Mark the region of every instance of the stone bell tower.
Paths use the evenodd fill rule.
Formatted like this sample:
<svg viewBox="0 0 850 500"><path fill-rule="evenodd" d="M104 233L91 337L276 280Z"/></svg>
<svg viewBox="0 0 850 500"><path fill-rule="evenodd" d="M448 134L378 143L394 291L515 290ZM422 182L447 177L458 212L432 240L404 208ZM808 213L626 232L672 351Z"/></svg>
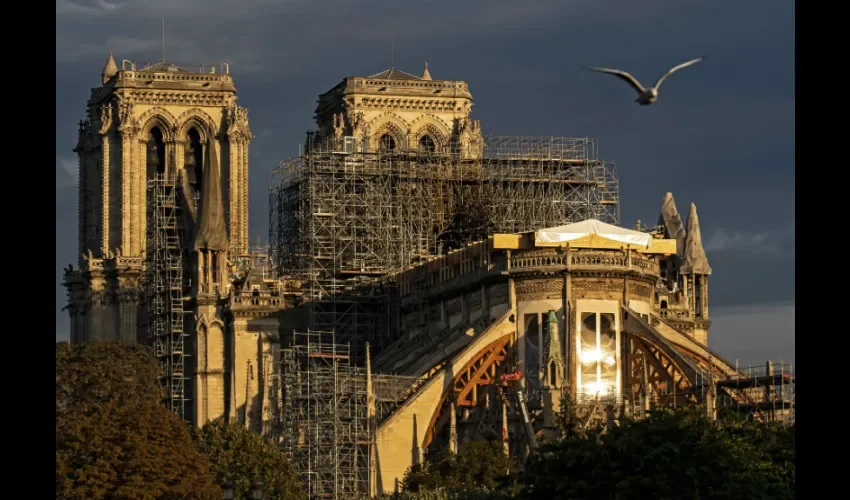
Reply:
<svg viewBox="0 0 850 500"><path fill-rule="evenodd" d="M463 81L433 79L426 63L422 75L418 76L393 68L368 76L348 77L328 91L320 95L316 110L317 138L334 138L338 143L350 138L352 150L367 151L412 151L444 153L453 150L463 158L479 158L484 147L480 122L470 119L472 99L468 83Z"/></svg>
<svg viewBox="0 0 850 500"><path fill-rule="evenodd" d="M119 68L110 52L102 74L101 86L93 89L88 102L86 118L80 122L76 152L79 158L79 268L68 267L64 283L68 291L72 343L97 339L136 342L140 340L139 322L143 314L143 277L147 259L154 200L149 199L149 184L158 177L172 184L181 183L183 196L187 201L183 216L196 218L198 209L203 212L205 148L213 147L218 164L223 216L228 243L227 251L202 249L203 258L217 259L221 256L248 253L248 147L253 136L248 125L247 111L236 104L236 90L227 65L189 70L164 61L139 69L126 59ZM198 292L197 282L186 287L188 295ZM189 257L185 269L192 269ZM194 249L186 248L187 255Z"/></svg>

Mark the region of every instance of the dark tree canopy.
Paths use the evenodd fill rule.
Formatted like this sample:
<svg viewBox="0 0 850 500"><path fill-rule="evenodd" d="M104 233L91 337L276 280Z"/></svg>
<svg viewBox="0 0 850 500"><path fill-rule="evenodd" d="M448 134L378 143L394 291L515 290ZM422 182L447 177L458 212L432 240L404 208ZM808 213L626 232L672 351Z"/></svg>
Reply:
<svg viewBox="0 0 850 500"><path fill-rule="evenodd" d="M541 448L541 452L527 462L519 481L523 485L521 498L573 499L578 498L655 499L659 500L688 498L713 499L745 498L754 499L782 499L794 497L794 448L791 433L779 424L766 424L736 420L713 422L697 412L683 411L662 411L645 420L627 423L609 429L603 434L575 435Z"/></svg>
<svg viewBox="0 0 850 500"><path fill-rule="evenodd" d="M264 440L260 435L238 424L227 424L220 422L210 422L194 435L198 449L207 456L218 483L229 481L233 483L235 499L250 498L251 483L259 478L264 484L265 498L292 500L306 498L304 491L289 461L277 446Z"/></svg>
<svg viewBox="0 0 850 500"><path fill-rule="evenodd" d="M56 498L72 499L130 498L142 500L165 499L217 499L221 497L221 489L215 485L204 456L197 452L186 424L164 407L157 381L157 365L145 348L117 343L93 342L74 346L60 342L56 347Z"/></svg>
<svg viewBox="0 0 850 500"><path fill-rule="evenodd" d="M584 428L575 417L573 405L566 404L559 419L565 437L541 445L538 452L527 459L519 471L504 477L505 463L498 443L473 442L462 448L458 456L447 454L433 461L409 468L404 481L405 492L397 498L444 500L458 498L498 500L510 498L566 500L578 499L655 500L748 498L753 499L792 499L795 495L795 454L794 431L778 423L763 423L746 420L739 416L725 415L713 422L699 409L661 410L642 421L625 421L614 427Z"/></svg>
<svg viewBox="0 0 850 500"><path fill-rule="evenodd" d="M462 247L467 243L485 239L494 232L495 226L491 220L490 208L484 199L473 197L466 197L455 206L454 212L445 228L438 237L443 252Z"/></svg>
<svg viewBox="0 0 850 500"><path fill-rule="evenodd" d="M435 461L413 466L406 473L403 481L404 489L413 492L445 489L450 490L482 488L492 490L496 488L513 467L512 460L504 455L501 443L494 441L479 440L463 442L457 455L450 453L445 453Z"/></svg>

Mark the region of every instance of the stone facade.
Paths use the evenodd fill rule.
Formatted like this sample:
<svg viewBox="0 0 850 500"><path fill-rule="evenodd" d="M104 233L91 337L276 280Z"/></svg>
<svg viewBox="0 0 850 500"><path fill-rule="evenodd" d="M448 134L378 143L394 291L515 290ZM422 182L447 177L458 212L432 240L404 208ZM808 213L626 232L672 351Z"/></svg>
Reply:
<svg viewBox="0 0 850 500"><path fill-rule="evenodd" d="M340 140L350 137L354 148L376 151L382 148L408 150L446 151L453 148L466 158L479 158L483 147L480 122L469 118L472 105L472 98L466 81L432 80L427 64L422 76L415 76L395 69L391 69L368 77L350 77L319 97L316 116L319 137Z"/></svg>

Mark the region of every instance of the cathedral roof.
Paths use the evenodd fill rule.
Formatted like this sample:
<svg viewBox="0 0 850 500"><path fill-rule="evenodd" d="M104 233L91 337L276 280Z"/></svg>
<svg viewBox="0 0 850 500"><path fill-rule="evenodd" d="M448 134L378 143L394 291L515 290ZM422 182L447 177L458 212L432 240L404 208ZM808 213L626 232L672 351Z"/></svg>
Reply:
<svg viewBox="0 0 850 500"><path fill-rule="evenodd" d="M687 225L687 233L683 261L680 269L683 274L694 274L711 275L711 270L701 240L701 235L696 207L694 203L690 203Z"/></svg>
<svg viewBox="0 0 850 500"><path fill-rule="evenodd" d="M374 79L397 80L419 80L424 79L417 76L398 70L393 67L384 71L369 76L366 78ZM427 66L426 71L427 73Z"/></svg>
<svg viewBox="0 0 850 500"><path fill-rule="evenodd" d="M199 221L194 243L194 250L204 249L220 251L226 250L228 246L228 238L225 223L225 218L220 181L220 170L214 140L210 140L206 147L206 160L202 175L202 188Z"/></svg>
<svg viewBox="0 0 850 500"><path fill-rule="evenodd" d="M661 212L659 218L659 224L664 226L667 238L676 240L677 244L677 255L682 257L684 252L686 235L684 227L676 206L672 193L667 192L663 199Z"/></svg>

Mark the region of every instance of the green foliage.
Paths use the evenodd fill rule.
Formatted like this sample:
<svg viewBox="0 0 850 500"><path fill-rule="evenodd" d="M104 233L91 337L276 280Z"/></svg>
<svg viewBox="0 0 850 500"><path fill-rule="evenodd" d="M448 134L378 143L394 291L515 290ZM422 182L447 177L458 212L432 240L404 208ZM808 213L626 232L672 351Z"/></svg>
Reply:
<svg viewBox="0 0 850 500"><path fill-rule="evenodd" d="M561 397L560 406L560 411L553 416L556 424L560 430L563 438L568 438L585 434L584 430L581 428L579 420L576 415L575 403L565 390Z"/></svg>
<svg viewBox="0 0 850 500"><path fill-rule="evenodd" d="M213 483L205 458L195 450L187 426L163 406L156 378L158 369L155 362L143 347L117 343L94 342L81 345L56 344L56 498L73 499L129 498L142 500L165 499L220 499L221 489Z"/></svg>
<svg viewBox="0 0 850 500"><path fill-rule="evenodd" d="M425 490L417 492L403 491L399 493L383 495L377 498L384 500L507 500L513 498L510 493L498 490L492 491L485 488L470 488L455 490L450 490L445 488L441 488L436 490Z"/></svg>
<svg viewBox="0 0 850 500"><path fill-rule="evenodd" d="M504 480L513 466L512 460L504 455L501 443L494 441L485 441L468 441L461 446L458 454L446 453L434 461L412 466L405 475L403 482L404 490L411 492L445 489L450 492L463 491L470 495L469 490L477 488L493 490Z"/></svg>
<svg viewBox="0 0 850 500"><path fill-rule="evenodd" d="M540 453L529 460L519 478L522 490L519 498L543 498L560 499L583 498L641 499L645 498L664 499L698 498L705 499L747 498L752 499L781 499L794 497L794 461L793 438L787 430L777 425L742 421L712 422L696 411L662 411L645 420L625 423L597 436L574 435L556 443L541 447Z"/></svg>
<svg viewBox="0 0 850 500"><path fill-rule="evenodd" d="M278 447L266 441L258 434L247 429L242 425L217 422L210 422L194 435L198 450L207 456L218 483L229 481L233 482L235 499L250 498L251 484L258 479L264 483L265 497L285 500L307 498L290 462Z"/></svg>
<svg viewBox="0 0 850 500"><path fill-rule="evenodd" d="M686 409L661 411L642 421L623 421L617 427L583 429L576 418L574 408L566 397L559 420L565 438L540 446L539 453L529 458L520 472L509 475L487 473L471 474L463 468L502 455L499 444L478 443L463 449L458 456L447 455L429 463L409 469L404 482L406 491L383 498L400 500L499 499L561 499L592 498L625 500L634 499L717 499L738 498L761 499L794 499L795 479L795 452L794 431L778 423L761 423L730 415L714 422L707 419L701 409ZM493 471L502 465L479 467L483 471Z"/></svg>

